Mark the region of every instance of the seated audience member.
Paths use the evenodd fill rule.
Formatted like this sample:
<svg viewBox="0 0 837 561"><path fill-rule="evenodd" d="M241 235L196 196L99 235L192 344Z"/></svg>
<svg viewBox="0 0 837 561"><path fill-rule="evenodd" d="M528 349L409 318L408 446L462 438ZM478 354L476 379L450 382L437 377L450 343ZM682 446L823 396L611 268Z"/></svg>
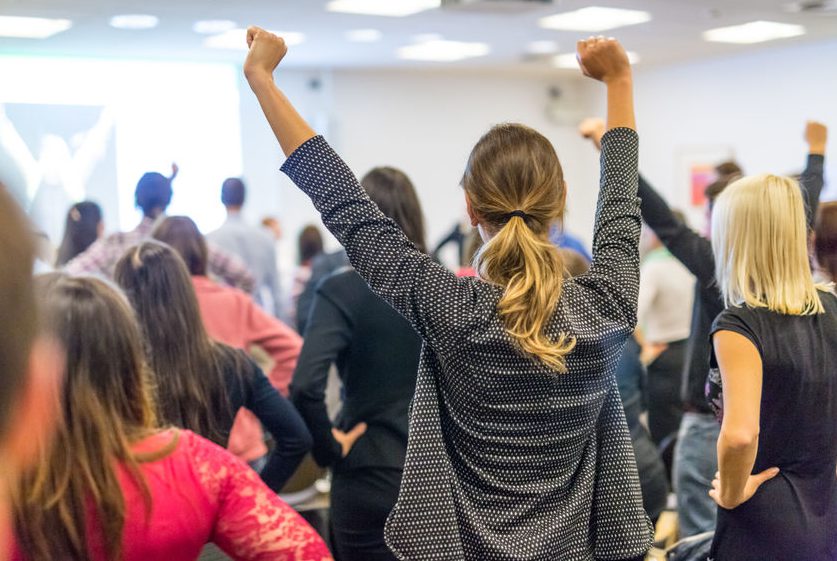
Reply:
<svg viewBox="0 0 837 561"><path fill-rule="evenodd" d="M204 325L210 337L229 346L248 351L255 345L265 351L272 362L272 366L268 371L268 378L273 386L284 396L288 396L288 389L302 345L302 340L293 330L257 306L250 296L238 290L220 285L207 277L208 263L207 259L208 253L206 241L192 220L186 217L167 217L154 230L152 237L169 245L179 253L191 275ZM260 424L250 411L241 410L237 415L229 440L229 450L242 459L250 463L258 472L264 466L268 452Z"/></svg>
<svg viewBox="0 0 837 561"><path fill-rule="evenodd" d="M173 164L173 174L169 178L155 172L147 172L140 178L135 191L136 206L143 212L143 219L135 229L128 232L115 233L97 240L86 250L65 264L64 270L72 275L93 274L112 279L115 264L128 249L149 238L154 227L164 215L173 195L171 184L177 172L177 168ZM225 283L249 293L255 289L255 282L245 263L238 258L214 247L209 247L208 268L210 273Z"/></svg>
<svg viewBox="0 0 837 561"><path fill-rule="evenodd" d="M196 295L186 266L174 249L155 241L147 241L129 250L116 265L115 279L125 292L134 308L144 337L147 361L154 376L154 384L157 389L157 413L161 422L190 430L223 446L227 445L235 414L243 407L251 411L272 436L276 446L260 475L272 490L279 492L311 447L311 438L303 420L291 404L276 391L260 369L244 352L211 340L203 325Z"/></svg>
<svg viewBox="0 0 837 561"><path fill-rule="evenodd" d="M31 233L31 226L20 209L4 186L0 184L0 312L0 422L0 542L0 559L6 560L11 529L9 496L18 485L17 477L20 471L36 461L38 448L46 445L58 413L54 404L63 366L61 352L45 337L38 335L36 303L32 282L32 274L35 258L35 240Z"/></svg>
<svg viewBox="0 0 837 561"><path fill-rule="evenodd" d="M837 282L837 202L828 202L820 206L815 226L814 239L814 246L818 277L827 282Z"/></svg>
<svg viewBox="0 0 837 561"><path fill-rule="evenodd" d="M227 212L227 219L221 227L206 236L208 241L223 250L242 259L255 279L256 284L255 297L261 307L276 317L280 316L281 299L279 275L273 238L260 227L253 226L245 222L242 212L246 196L246 187L240 178L228 178L222 183L221 200Z"/></svg>
<svg viewBox="0 0 837 561"><path fill-rule="evenodd" d="M717 507L707 493L718 467L715 449L720 430L704 395L706 379L709 372L709 335L712 322L724 309L723 300L715 276L715 264L711 242L679 220L664 200L640 174L638 194L641 200L642 218L666 247L696 278L693 310L681 388L681 398L685 406L674 456L673 483L677 496L679 531L682 538L714 530ZM812 224L824 182L823 173L826 133L826 126L812 121L806 124L805 137L808 147L807 166L800 179L810 224ZM734 174L737 167L725 166L720 170L722 177L706 189L708 203L707 210L711 224L711 213L715 198L720 195ZM603 128L600 120L589 120L582 124L581 132L599 147Z"/></svg>
<svg viewBox="0 0 837 561"><path fill-rule="evenodd" d="M328 253L323 253L322 237L318 228L314 226L307 226L300 235L299 243L300 265L296 272L294 280L293 299L297 329L300 334L305 335L308 320L316 289L321 281L336 270L349 265L348 257L343 249Z"/></svg>
<svg viewBox="0 0 837 561"><path fill-rule="evenodd" d="M743 178L730 185L717 199L713 213L712 238L718 283L726 308L715 320L712 329L712 356L707 395L722 423L717 446L719 469L710 494L719 507L711 559L748 561L781 560L831 561L837 558L837 423L837 298L828 286L814 284L807 253L808 221L797 181L782 177L766 175Z"/></svg>
<svg viewBox="0 0 837 561"><path fill-rule="evenodd" d="M60 340L67 353L66 381L60 398L61 414L53 445L42 448L38 463L25 474L15 493L15 546L12 558L17 561L53 561L61 559L142 561L154 559L195 560L205 543L212 541L235 560L281 559L289 557L317 561L330 558L324 544L311 527L262 482L251 469L218 446L188 430L160 427L155 416L151 381L142 356L142 336L127 299L106 281L88 277L73 278L56 273L41 278L39 299L47 328Z"/></svg>
<svg viewBox="0 0 837 561"><path fill-rule="evenodd" d="M326 278L317 289L308 323L305 342L294 376L291 393L293 401L305 418L314 436L314 457L321 466L333 468L330 513L332 547L340 561L396 560L384 541L384 524L397 499L407 446L408 408L415 389L421 339L406 320L371 291L359 274L348 266ZM372 201L405 232L408 239L421 251L425 252L424 223L418 198L408 177L401 170L379 166L362 177L361 184ZM329 370L336 363L342 384L343 406L333 426L326 409L325 394Z"/></svg>
<svg viewBox="0 0 837 561"><path fill-rule="evenodd" d="M641 279L638 303L638 336L642 344L642 360L647 369L648 405L648 426L654 443L659 446L664 439L675 436L679 429L683 410L680 394L680 389L692 314L695 279L685 266L670 253L655 234L647 226L640 241L646 252L641 264ZM679 221L685 223L685 216L678 211L672 211Z"/></svg>
<svg viewBox="0 0 837 561"><path fill-rule="evenodd" d="M548 238L549 227L563 216L566 188L556 150L544 136L521 124L497 124L480 139L470 155L462 183L471 221L486 242L477 258L478 277L461 278L416 248L398 227L380 211L339 156L304 121L276 85L272 74L287 51L283 39L258 28L247 30L249 53L243 70L286 156L283 170L309 196L333 235L343 244L355 270L377 294L404 316L424 340L410 417L410 433L400 493L385 530L386 541L398 559L447 560L528 559L537 560L643 559L652 539L650 522L644 511L634 455L614 375L617 359L635 326L640 222L637 198L637 136L634 130L631 68L623 49L614 39L594 38L579 43L580 64L586 74L607 84L610 129L603 139L602 172L591 271L580 277L564 280L560 254Z"/></svg>
<svg viewBox="0 0 837 561"><path fill-rule="evenodd" d="M68 211L65 223L64 235L58 250L55 266L60 268L85 250L104 234L104 223L101 208L93 201L84 201L74 204Z"/></svg>

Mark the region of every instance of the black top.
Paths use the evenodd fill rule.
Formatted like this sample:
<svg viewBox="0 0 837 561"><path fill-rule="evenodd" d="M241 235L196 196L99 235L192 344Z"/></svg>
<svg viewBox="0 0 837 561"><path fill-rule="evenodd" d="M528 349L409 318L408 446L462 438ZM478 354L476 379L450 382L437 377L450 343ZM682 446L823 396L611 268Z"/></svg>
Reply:
<svg viewBox="0 0 837 561"><path fill-rule="evenodd" d="M704 396L704 386L709 367L709 333L712 322L724 308L722 297L715 281L714 257L710 241L692 230L675 216L665 201L641 175L639 181L639 195L642 200L641 210L643 219L672 254L696 277L695 292L690 334L687 346L681 390L681 399L688 409L704 413L711 413ZM812 227L824 181L823 176L824 156L808 155L807 166L800 179L806 204L809 225Z"/></svg>
<svg viewBox="0 0 837 561"><path fill-rule="evenodd" d="M714 558L720 560L762 561L779 560L832 561L837 558L837 370L837 297L830 293L821 293L825 314L810 316L792 316L746 307L726 309L715 321L711 332L733 331L749 339L759 351L763 364L759 441L753 474L775 466L780 468L780 474L760 487L751 500L732 510L719 509L713 551ZM723 406L721 379L713 353L711 377L706 389L721 415Z"/></svg>
<svg viewBox="0 0 837 561"><path fill-rule="evenodd" d="M228 354L229 359L224 368L224 376L233 414L229 418L229 426L222 427L224 433L229 434L235 414L240 408L245 407L255 415L274 440L275 447L260 475L264 482L275 492L279 492L294 472L304 457L312 448L312 438L302 418L290 402L279 394L258 366L241 351L229 349L234 354Z"/></svg>
<svg viewBox="0 0 837 561"><path fill-rule="evenodd" d="M342 249L331 253L318 255L311 261L311 274L304 287L297 301L297 330L301 335L305 336L307 331L307 324L315 296L316 289L322 281L324 279L335 271L341 268L349 265L348 258L345 251Z"/></svg>
<svg viewBox="0 0 837 561"><path fill-rule="evenodd" d="M403 315L424 339L414 399L410 412L408 449L398 501L386 524L385 538L400 559L570 561L630 558L645 554L652 540L650 523L644 511L633 450L614 374L622 348L635 326L639 275L639 202L636 197L638 140L633 129L610 130L602 139L601 182L594 237L593 261L589 273L566 280L545 333L552 338L567 332L576 338L576 347L567 357L567 374L559 374L521 352L506 331L496 308L504 289L476 278L460 278L417 249L368 197L349 168L320 136L307 141L290 156L282 168L312 199L326 225L346 249L353 266L375 292Z"/></svg>
<svg viewBox="0 0 837 561"><path fill-rule="evenodd" d="M415 388L421 342L420 338L407 321L373 293L355 270L347 269L325 279L317 290L309 320L305 342L295 370L291 391L291 398L308 425L314 438L314 457L321 466L334 466L337 471L367 467L403 468L407 444L408 410ZM334 362L337 366L343 386L343 405L335 423L338 429L347 431L360 422L367 422L367 432L357 441L350 454L343 460L341 446L333 437L324 399L329 369Z"/></svg>

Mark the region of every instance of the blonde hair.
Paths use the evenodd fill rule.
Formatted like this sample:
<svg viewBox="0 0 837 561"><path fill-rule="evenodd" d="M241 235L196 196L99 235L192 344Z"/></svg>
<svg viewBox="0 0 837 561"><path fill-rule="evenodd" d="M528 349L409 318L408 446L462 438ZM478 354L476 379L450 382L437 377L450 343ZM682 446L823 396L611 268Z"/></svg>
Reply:
<svg viewBox="0 0 837 561"><path fill-rule="evenodd" d="M558 251L548 238L550 227L561 219L564 211L565 187L561 165L551 143L540 133L520 124L503 124L494 127L483 136L472 150L463 179L463 185L473 209L485 226L497 230L495 235L479 250L474 259L474 267L483 279L504 287L505 291L498 304L498 311L507 332L523 352L538 359L552 369L566 373L566 355L575 347L575 339L564 332L554 339L545 334L545 329L561 296L563 279L563 262ZM526 214L512 215L515 210Z"/></svg>
<svg viewBox="0 0 837 561"><path fill-rule="evenodd" d="M717 280L727 306L747 306L755 308L765 308L778 313L793 315L812 315L824 312L817 290L828 287L815 285L810 267L807 248L807 225L805 209L798 182L788 178L765 174L739 179L724 190L715 203L712 220L712 241L715 258Z"/></svg>

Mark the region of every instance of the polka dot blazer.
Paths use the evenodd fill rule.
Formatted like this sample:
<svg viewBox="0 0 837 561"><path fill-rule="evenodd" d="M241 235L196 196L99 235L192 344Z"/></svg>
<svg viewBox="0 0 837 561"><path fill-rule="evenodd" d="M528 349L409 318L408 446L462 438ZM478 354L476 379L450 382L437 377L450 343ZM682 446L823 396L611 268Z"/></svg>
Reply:
<svg viewBox="0 0 837 561"><path fill-rule="evenodd" d="M375 292L409 320L424 340L415 396L411 407L408 449L399 499L386 525L386 541L398 558L413 560L499 560L564 561L629 558L644 554L651 542L651 525L643 509L634 456L614 375L623 344L635 327L639 277L638 248L640 221L637 182L638 137L632 129L614 129L602 141L600 192L596 216L592 265L588 274L567 280L547 330L549 334L570 333L578 342L567 358L568 374L557 374L519 351L505 331L495 308L503 289L475 278L460 278L416 249L366 195L352 172L321 136L310 139L290 156L281 169L312 199L325 224L346 249L353 266Z"/></svg>

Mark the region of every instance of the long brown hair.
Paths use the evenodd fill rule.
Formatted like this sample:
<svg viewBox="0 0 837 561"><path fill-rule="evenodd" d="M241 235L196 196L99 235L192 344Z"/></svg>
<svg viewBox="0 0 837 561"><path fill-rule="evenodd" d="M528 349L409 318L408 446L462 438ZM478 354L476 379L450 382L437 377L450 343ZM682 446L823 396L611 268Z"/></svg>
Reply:
<svg viewBox="0 0 837 561"><path fill-rule="evenodd" d="M833 282L837 282L837 201L820 204L815 227L815 235L814 246L817 263L822 270L829 275L829 280Z"/></svg>
<svg viewBox="0 0 837 561"><path fill-rule="evenodd" d="M14 498L16 536L30 561L85 560L89 558L87 538L91 530L100 531L108 560L120 560L125 519L125 503L114 462L121 462L140 487L150 513L150 496L138 466L141 461L151 460L168 454L176 442L152 455L140 457L131 452L131 444L156 432L150 377L142 359L139 330L128 302L118 290L104 281L88 277L72 278L58 272L36 279L36 289L45 328L62 343L66 353L67 365L65 382L61 394L61 414L54 439L35 466L24 476ZM97 522L93 530L86 525L91 508Z"/></svg>
<svg viewBox="0 0 837 561"><path fill-rule="evenodd" d="M237 373L243 370L243 356L233 349L212 341L207 333L201 318L199 306L189 273L182 259L174 249L158 241L146 241L128 251L116 265L114 278L125 292L137 314L145 343L146 356L158 387L157 410L160 419L172 425L189 429L221 445L226 445L235 412L231 408L224 375L225 366Z"/></svg>
<svg viewBox="0 0 837 561"><path fill-rule="evenodd" d="M208 246L204 237L193 220L185 216L172 216L166 218L158 224L152 233L152 237L174 248L182 259L191 275L200 276L206 276L208 269Z"/></svg>
<svg viewBox="0 0 837 561"><path fill-rule="evenodd" d="M474 264L483 279L504 287L505 291L498 304L498 310L507 331L524 353L537 358L549 367L560 372L566 372L565 357L574 347L575 341L570 335L563 333L554 341L544 331L562 294L563 264L558 251L548 238L549 228L563 217L565 198L565 185L562 169L555 150L545 137L529 127L509 123L495 126L482 137L471 152L462 183L474 212L485 226L497 232L477 253Z"/></svg>
<svg viewBox="0 0 837 561"><path fill-rule="evenodd" d="M427 253L425 238L425 227L420 203L414 187L408 176L400 170L392 167L376 167L371 170L361 179L360 183L369 196L386 216L394 220L410 241L422 252Z"/></svg>

